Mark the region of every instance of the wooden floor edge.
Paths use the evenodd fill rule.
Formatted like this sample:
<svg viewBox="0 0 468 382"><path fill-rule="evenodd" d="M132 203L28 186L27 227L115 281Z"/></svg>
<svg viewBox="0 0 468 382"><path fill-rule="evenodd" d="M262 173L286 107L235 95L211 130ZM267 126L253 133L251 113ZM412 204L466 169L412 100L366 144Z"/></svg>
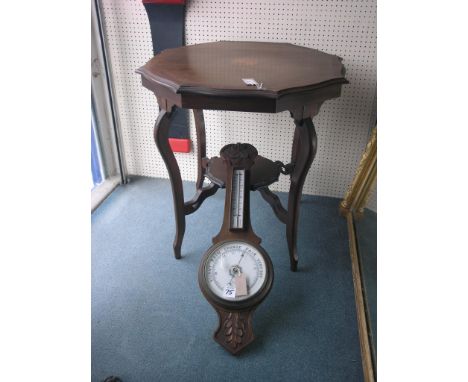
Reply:
<svg viewBox="0 0 468 382"><path fill-rule="evenodd" d="M364 382L374 382L374 373L371 355L364 303L362 287L362 283L359 264L357 250L356 238L352 213L348 213L346 216L348 229L349 243L353 279L355 295L356 308L359 334L360 343L364 378Z"/></svg>

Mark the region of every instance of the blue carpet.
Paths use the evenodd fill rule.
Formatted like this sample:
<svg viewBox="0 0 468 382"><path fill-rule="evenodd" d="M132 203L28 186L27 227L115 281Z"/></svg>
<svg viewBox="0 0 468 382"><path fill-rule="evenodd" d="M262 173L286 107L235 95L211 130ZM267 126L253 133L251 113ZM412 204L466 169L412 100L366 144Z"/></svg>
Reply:
<svg viewBox="0 0 468 382"><path fill-rule="evenodd" d="M237 357L230 355L211 338L217 324L217 314L203 297L197 284L197 272L200 259L221 226L224 202L224 190L207 200L197 212L187 217L187 228L182 248L183 259L175 260L171 251L175 228L170 184L166 179L133 178L129 185L119 187L92 215L92 381L100 382L110 375L117 375L125 382L170 381L363 381L346 222L338 213L338 199L305 195L302 202L299 237L299 272L290 272L284 225L277 220L269 206L256 191L251 197L252 224L255 231L263 240L262 245L273 259L275 279L271 293L255 312L254 325L256 340ZM194 184L187 181L184 185L186 200L193 195ZM285 204L286 194L281 193L280 197Z"/></svg>

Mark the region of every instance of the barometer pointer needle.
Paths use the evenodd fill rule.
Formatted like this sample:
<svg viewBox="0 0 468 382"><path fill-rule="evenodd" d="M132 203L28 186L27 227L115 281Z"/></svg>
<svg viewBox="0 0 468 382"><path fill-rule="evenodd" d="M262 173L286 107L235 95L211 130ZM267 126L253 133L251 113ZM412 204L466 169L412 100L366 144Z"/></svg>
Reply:
<svg viewBox="0 0 468 382"><path fill-rule="evenodd" d="M241 261L243 258L247 250L246 248L243 253L242 253L239 261L237 265L235 266L239 266ZM228 285L233 285L231 284L234 277L235 277L234 274L231 278L230 283L229 281Z"/></svg>
<svg viewBox="0 0 468 382"><path fill-rule="evenodd" d="M240 263L244 256L247 250L246 248L243 253L242 253L239 261L237 265L238 267L240 264Z"/></svg>

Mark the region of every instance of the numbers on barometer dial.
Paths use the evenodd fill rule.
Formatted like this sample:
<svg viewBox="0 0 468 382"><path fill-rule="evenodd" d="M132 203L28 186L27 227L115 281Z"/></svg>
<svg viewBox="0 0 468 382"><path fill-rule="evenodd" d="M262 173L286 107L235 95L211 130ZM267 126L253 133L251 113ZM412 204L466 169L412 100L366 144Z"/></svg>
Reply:
<svg viewBox="0 0 468 382"><path fill-rule="evenodd" d="M207 286L212 293L223 300L234 301L241 301L246 300L254 296L260 292L266 281L266 265L264 257L254 246L242 241L229 241L214 247L208 254L206 259L204 273Z"/></svg>

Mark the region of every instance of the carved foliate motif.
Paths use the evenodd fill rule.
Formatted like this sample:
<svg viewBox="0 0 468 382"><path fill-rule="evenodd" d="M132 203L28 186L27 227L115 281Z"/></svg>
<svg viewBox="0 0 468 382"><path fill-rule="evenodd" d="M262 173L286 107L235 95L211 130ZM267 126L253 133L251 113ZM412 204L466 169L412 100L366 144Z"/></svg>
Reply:
<svg viewBox="0 0 468 382"><path fill-rule="evenodd" d="M219 309L214 305L219 315L220 321L220 325L214 335L215 340L232 354L237 354L254 340L254 335L251 321L253 312L255 308L256 305L247 310L238 311L234 310L231 311Z"/></svg>
<svg viewBox="0 0 468 382"><path fill-rule="evenodd" d="M246 168L250 168L254 163L255 159L258 155L257 149L253 146L247 143L238 143L234 144L229 144L223 147L220 152L221 157L226 161L232 166L241 166Z"/></svg>
<svg viewBox="0 0 468 382"><path fill-rule="evenodd" d="M246 328L245 320L241 317L239 313L235 312L230 312L227 317L224 325L225 331L224 333L226 337L226 343L235 349L243 342L243 338L245 333L245 326Z"/></svg>

